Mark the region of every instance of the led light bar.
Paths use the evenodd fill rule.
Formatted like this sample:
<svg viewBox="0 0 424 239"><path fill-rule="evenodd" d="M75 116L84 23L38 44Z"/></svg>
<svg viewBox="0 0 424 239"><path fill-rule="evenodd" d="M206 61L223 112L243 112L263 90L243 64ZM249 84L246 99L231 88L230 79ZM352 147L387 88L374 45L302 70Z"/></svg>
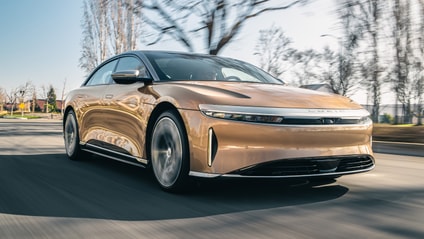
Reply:
<svg viewBox="0 0 424 239"><path fill-rule="evenodd" d="M203 104L198 106L202 113L210 117L229 120L250 122L257 123L277 124L300 125L334 125L345 124L343 125L352 124L372 124L368 111L362 109L352 110L324 109L303 109L281 108L251 107L242 106L214 105L205 105Z"/></svg>

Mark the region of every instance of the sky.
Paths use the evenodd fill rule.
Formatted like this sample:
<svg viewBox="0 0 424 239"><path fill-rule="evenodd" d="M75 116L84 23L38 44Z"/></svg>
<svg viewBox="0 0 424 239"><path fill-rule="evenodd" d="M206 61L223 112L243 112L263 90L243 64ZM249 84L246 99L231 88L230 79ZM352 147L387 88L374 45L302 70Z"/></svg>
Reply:
<svg viewBox="0 0 424 239"><path fill-rule="evenodd" d="M85 80L85 74L78 66L81 53L81 22L83 7L83 0L15 0L15 1L0 1L0 87L8 91L30 81L35 85L40 92L43 86L47 87L51 84L56 89L56 95L60 96L66 79L65 93L78 87ZM314 0L309 5L301 7L294 7L287 10L264 14L252 20L248 21L235 41L225 48L221 55L246 61L258 65L257 58L253 53L259 34L259 30L269 28L273 24L281 26L285 32L294 42L293 46L299 49L315 48L320 49L327 44L335 50L338 44L335 38L320 36L326 34L338 35L335 9L335 0ZM168 39L157 45L148 47L141 44L139 49L186 50L179 44Z"/></svg>
<svg viewBox="0 0 424 239"><path fill-rule="evenodd" d="M75 88L79 86L84 75L78 67L78 61L80 54L80 38L81 34L80 23L82 12L82 1L48 0L18 0L16 1L1 1L0 6L0 29L1 33L0 40L0 86L9 92L11 89L16 88L30 80L36 87L41 88L44 84L47 88L51 83L56 89L58 96L62 91L64 80L67 79L68 85L65 89L71 87Z"/></svg>

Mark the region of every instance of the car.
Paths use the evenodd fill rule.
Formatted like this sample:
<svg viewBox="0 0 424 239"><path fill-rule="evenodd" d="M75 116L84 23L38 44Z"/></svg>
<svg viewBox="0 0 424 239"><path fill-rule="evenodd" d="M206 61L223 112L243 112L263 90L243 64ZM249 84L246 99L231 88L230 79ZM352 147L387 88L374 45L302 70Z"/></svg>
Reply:
<svg viewBox="0 0 424 239"><path fill-rule="evenodd" d="M234 59L202 54L160 51L130 51L113 57L100 64L88 77L80 87L68 93L65 101L63 126L66 155L73 160L84 159L90 153L151 169L160 187L171 192L185 191L196 177L205 178L335 178L343 175L365 172L375 168L375 161L372 150L372 122L367 111L346 97L289 86L282 81L270 75L253 65Z"/></svg>

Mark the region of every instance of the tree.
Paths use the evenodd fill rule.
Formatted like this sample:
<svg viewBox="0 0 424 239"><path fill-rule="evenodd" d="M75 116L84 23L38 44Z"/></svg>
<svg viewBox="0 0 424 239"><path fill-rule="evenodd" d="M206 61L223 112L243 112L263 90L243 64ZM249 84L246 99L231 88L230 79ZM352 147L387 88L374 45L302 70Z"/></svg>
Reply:
<svg viewBox="0 0 424 239"><path fill-rule="evenodd" d="M34 113L38 105L37 104L37 97L36 90L34 87L34 91L32 93L32 103L31 107L32 109L31 108L32 113Z"/></svg>
<svg viewBox="0 0 424 239"><path fill-rule="evenodd" d="M16 101L17 103L18 96L18 92L19 92L18 88L14 88L7 92L6 91L7 102L10 106L10 115L13 115L13 110L14 112Z"/></svg>
<svg viewBox="0 0 424 239"><path fill-rule="evenodd" d="M362 76L364 80L362 82L371 94L372 104L372 110L371 115L374 122L378 122L380 111L382 88L384 81L381 76L382 68L379 63L380 61L380 56L378 51L379 47L379 35L381 30L379 27L383 8L386 2L381 0L352 0L351 3L352 7L355 8L355 20L356 18L360 30L358 36L363 44L364 51L360 52L359 53L362 59L361 65L360 63Z"/></svg>
<svg viewBox="0 0 424 239"><path fill-rule="evenodd" d="M254 18L267 12L283 10L299 4L307 2L307 0L236 0L232 1L222 0L212 0L208 1L202 0L145 0L143 4L144 13L143 14L144 22L154 31L148 44L155 44L161 40L164 36L168 36L180 43L188 50L192 52L195 51L195 39L199 36L204 39L204 48L206 48L209 54L216 55L239 34L246 22L250 19Z"/></svg>
<svg viewBox="0 0 424 239"><path fill-rule="evenodd" d="M317 51L313 49L309 49L302 51L296 50L296 52L291 59L294 66L291 71L291 72L299 85L305 85L312 84L315 80L315 82L320 81L320 77L322 72L320 72L320 68L319 64L321 63L322 59L322 55Z"/></svg>
<svg viewBox="0 0 424 239"><path fill-rule="evenodd" d="M341 57L342 57L340 53L338 54L332 50L327 46L326 46L323 51L320 58L320 65L322 81L327 83L330 87L333 93L340 94L344 95L347 90L347 88L343 81L344 78L341 75L341 68L342 70L341 61L342 63Z"/></svg>
<svg viewBox="0 0 424 239"><path fill-rule="evenodd" d="M139 29L141 25L141 8L142 0L117 0L113 1L103 0L84 0L82 23L81 25L83 30L82 35L82 55L80 58L80 67L87 73L91 72L99 64L111 56L127 51L136 49L140 34Z"/></svg>
<svg viewBox="0 0 424 239"><path fill-rule="evenodd" d="M397 100L401 103L404 117L403 122L410 122L412 118L411 109L411 100L413 90L411 86L410 79L411 59L412 55L411 34L410 1L404 1L394 0L393 11L393 38L395 50L394 64L393 75L394 77L392 81ZM395 117L395 124L399 123L397 111Z"/></svg>
<svg viewBox="0 0 424 239"><path fill-rule="evenodd" d="M57 107L56 100L57 96L56 95L55 90L51 84L47 87L44 85L40 88L42 88L42 98L44 98L46 103L43 110L47 113L57 111Z"/></svg>
<svg viewBox="0 0 424 239"><path fill-rule="evenodd" d="M26 83L16 88L11 89L8 94L6 91L6 95L8 102L8 104L11 105L10 112L11 115L13 115L13 112L15 108L15 104L19 102L23 104L27 96L31 94L34 90L34 88L33 84L29 81L26 82Z"/></svg>
<svg viewBox="0 0 424 239"><path fill-rule="evenodd" d="M106 59L108 53L107 50L107 45L106 38L109 32L109 27L106 20L106 8L107 0L94 0L88 1L84 1L84 5L82 25L83 30L82 35L82 55L80 59L80 67L88 73L94 69L99 64Z"/></svg>
<svg viewBox="0 0 424 239"><path fill-rule="evenodd" d="M418 55L415 66L416 66L416 88L415 86L416 92L417 105L416 109L418 120L417 124L422 126L422 120L424 112L424 106L423 108L424 100L424 45L424 0L418 1L419 9L419 26L418 31L419 35L418 39L419 41L418 46L419 48Z"/></svg>
<svg viewBox="0 0 424 239"><path fill-rule="evenodd" d="M335 82L329 81L329 83L332 87L333 91L344 96L347 96L353 93L353 91L357 89L359 81L356 74L358 69L357 66L358 60L357 56L358 48L358 40L362 30L355 19L356 15L355 14L354 4L352 4L351 0L344 0L339 2L339 9L338 11L342 29L342 36L338 40L340 45L340 49L338 53L338 77Z"/></svg>
<svg viewBox="0 0 424 239"><path fill-rule="evenodd" d="M141 18L142 0L118 0L114 1L108 1L108 9L110 16L111 35L108 39L110 42L112 55L120 54L120 53L128 51L137 49L138 43L140 36Z"/></svg>
<svg viewBox="0 0 424 239"><path fill-rule="evenodd" d="M276 27L274 24L270 29L260 30L260 36L255 48L255 52L254 54L259 56L260 67L267 72L276 77L278 77L286 71L286 67L283 67L288 65L288 61L293 57L296 52L296 50L290 47L292 41L285 35L281 27Z"/></svg>
<svg viewBox="0 0 424 239"><path fill-rule="evenodd" d="M3 112L4 110L4 105L6 104L7 100L7 96L6 91L2 88L0 86L0 112Z"/></svg>
<svg viewBox="0 0 424 239"><path fill-rule="evenodd" d="M55 112L59 109L57 109L56 98L56 94L54 89L52 85L50 85L47 93L47 97L46 101L47 101L48 108L51 112ZM45 111L48 113L48 110Z"/></svg>
<svg viewBox="0 0 424 239"><path fill-rule="evenodd" d="M336 53L331 49L327 46L325 47L319 58L318 67L321 71L319 74L321 75L321 80L329 85L335 94L339 94L345 96L350 96L357 88L357 78L355 78L355 73L356 73L353 49L348 47L343 52L343 44L340 51Z"/></svg>

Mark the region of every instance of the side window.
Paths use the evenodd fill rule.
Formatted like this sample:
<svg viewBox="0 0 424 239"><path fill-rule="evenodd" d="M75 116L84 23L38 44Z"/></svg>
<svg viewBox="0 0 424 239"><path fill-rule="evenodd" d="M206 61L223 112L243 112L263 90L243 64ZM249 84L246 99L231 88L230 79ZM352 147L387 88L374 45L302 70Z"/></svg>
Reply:
<svg viewBox="0 0 424 239"><path fill-rule="evenodd" d="M120 59L117 67L115 71L116 72L130 70L139 70L140 72L140 77L146 78L150 76L149 75L147 72L145 65L138 59L134 57L124 57Z"/></svg>
<svg viewBox="0 0 424 239"><path fill-rule="evenodd" d="M87 85L89 86L98 85L110 84L112 82L111 75L114 69L117 62L117 60L114 60L104 65L99 69L95 72L86 84Z"/></svg>

